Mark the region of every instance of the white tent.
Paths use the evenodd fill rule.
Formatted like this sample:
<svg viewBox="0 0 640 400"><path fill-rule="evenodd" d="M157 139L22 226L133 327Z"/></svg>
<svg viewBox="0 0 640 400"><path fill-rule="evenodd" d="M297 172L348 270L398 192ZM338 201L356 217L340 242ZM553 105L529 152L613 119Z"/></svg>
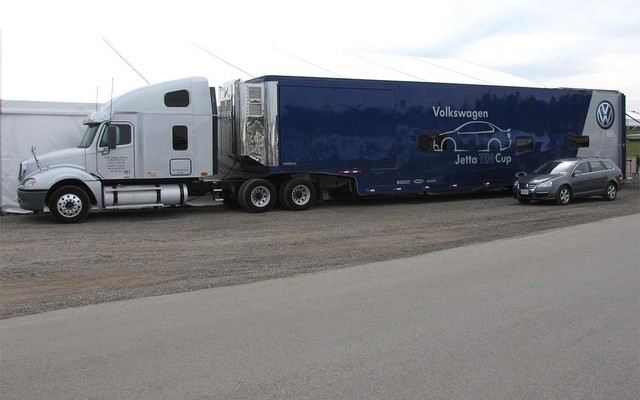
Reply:
<svg viewBox="0 0 640 400"><path fill-rule="evenodd" d="M626 126L628 127L632 127L637 129L640 128L640 113L633 111L627 111L626 114Z"/></svg>
<svg viewBox="0 0 640 400"><path fill-rule="evenodd" d="M2 158L1 168L2 184L0 191L2 203L0 208L2 212L21 212L17 202L17 194L19 162L31 156L30 151L32 145L36 145L38 154L60 149L77 146L84 131L82 121L88 114L96 109L96 104L19 101L14 101L2 100L0 114L0 143Z"/></svg>
<svg viewBox="0 0 640 400"><path fill-rule="evenodd" d="M204 47L196 48L199 56L209 58L210 73L205 74L211 86L218 86L229 80L240 79L244 80L266 75L283 75L413 81L443 82L511 86L542 87L537 83L460 60L427 58L350 52L334 53L317 51L293 53L281 50L255 48L245 53L227 53L219 50L215 55ZM17 178L19 161L31 157L30 150L32 145L36 144L38 154L78 145L84 131L82 120L96 108L96 104L22 101L2 100L0 112L0 143L2 158L1 169L2 179L0 211L5 212L22 212L17 203ZM201 72L191 70L187 75L176 73L173 79ZM185 65L203 65L198 63L185 60Z"/></svg>

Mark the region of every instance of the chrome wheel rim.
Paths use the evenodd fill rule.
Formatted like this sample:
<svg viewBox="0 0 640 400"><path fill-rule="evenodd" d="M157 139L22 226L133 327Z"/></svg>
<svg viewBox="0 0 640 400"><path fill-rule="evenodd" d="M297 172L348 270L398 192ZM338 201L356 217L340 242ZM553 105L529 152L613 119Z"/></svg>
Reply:
<svg viewBox="0 0 640 400"><path fill-rule="evenodd" d="M56 208L59 213L63 216L68 218L72 218L78 216L82 211L82 201L80 197L74 194L66 194L59 198L56 204Z"/></svg>
<svg viewBox="0 0 640 400"><path fill-rule="evenodd" d="M616 196L616 189L613 185L609 185L607 191L607 195L609 199L614 199Z"/></svg>
<svg viewBox="0 0 640 400"><path fill-rule="evenodd" d="M570 198L570 193L568 189L562 189L560 193L560 200L562 204L566 204L569 202Z"/></svg>
<svg viewBox="0 0 640 400"><path fill-rule="evenodd" d="M266 187L262 186L257 186L259 187L254 188L251 192L250 198L253 205L257 207L264 207L270 202L271 198L271 193Z"/></svg>
<svg viewBox="0 0 640 400"><path fill-rule="evenodd" d="M291 195L292 200L296 205L301 206L305 205L309 202L311 195L309 188L305 185L297 185L292 191L292 197Z"/></svg>

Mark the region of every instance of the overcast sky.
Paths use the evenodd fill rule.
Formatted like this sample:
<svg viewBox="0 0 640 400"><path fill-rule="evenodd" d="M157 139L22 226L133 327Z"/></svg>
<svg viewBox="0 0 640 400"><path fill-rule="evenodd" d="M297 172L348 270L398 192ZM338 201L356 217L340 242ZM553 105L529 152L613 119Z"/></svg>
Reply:
<svg viewBox="0 0 640 400"><path fill-rule="evenodd" d="M216 56L250 73L254 65L278 54L312 50L361 51L425 57L462 59L483 66L512 74L548 87L571 87L621 90L627 97L627 110L640 110L640 7L636 0L527 0L356 1L340 0L307 1L271 0L197 1L77 0L39 1L3 1L0 7L0 96L6 100L37 100L82 102L109 101L113 77L114 96L145 84L194 75L206 75L214 87L237 77L227 64L225 73L219 72L223 63ZM253 50L256 54L255 61L246 61Z"/></svg>

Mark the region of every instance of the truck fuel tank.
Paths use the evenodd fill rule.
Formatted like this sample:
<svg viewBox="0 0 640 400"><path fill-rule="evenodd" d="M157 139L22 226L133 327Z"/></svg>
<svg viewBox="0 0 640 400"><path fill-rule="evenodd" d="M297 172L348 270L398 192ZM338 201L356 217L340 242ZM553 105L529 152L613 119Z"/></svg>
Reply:
<svg viewBox="0 0 640 400"><path fill-rule="evenodd" d="M137 208L147 206L152 207L156 207L168 205L185 205L188 200L188 190L186 184L166 184L162 185L121 185L105 187L103 191L104 199L104 205L106 209Z"/></svg>

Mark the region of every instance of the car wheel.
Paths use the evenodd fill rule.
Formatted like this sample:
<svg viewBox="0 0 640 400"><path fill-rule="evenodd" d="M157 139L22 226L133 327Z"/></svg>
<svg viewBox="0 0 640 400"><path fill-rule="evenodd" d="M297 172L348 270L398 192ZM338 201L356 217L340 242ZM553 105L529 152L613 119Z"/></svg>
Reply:
<svg viewBox="0 0 640 400"><path fill-rule="evenodd" d="M617 196L617 187L615 183L610 182L607 186L604 196L603 196L605 200L610 201L615 200Z"/></svg>
<svg viewBox="0 0 640 400"><path fill-rule="evenodd" d="M571 190L567 185L560 187L557 193L556 198L556 203L560 205L566 205L571 201L572 193L571 195Z"/></svg>

